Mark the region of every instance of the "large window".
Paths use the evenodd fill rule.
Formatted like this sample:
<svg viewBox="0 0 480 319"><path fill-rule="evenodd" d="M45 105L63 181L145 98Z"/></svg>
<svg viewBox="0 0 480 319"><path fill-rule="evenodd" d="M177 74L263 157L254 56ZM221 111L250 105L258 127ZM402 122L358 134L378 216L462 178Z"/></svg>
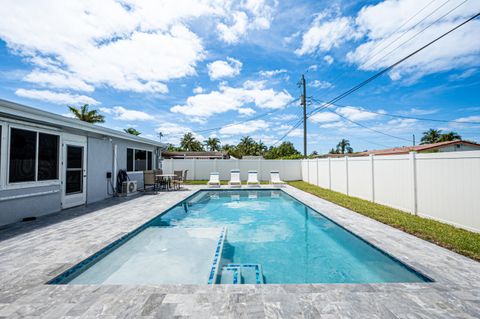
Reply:
<svg viewBox="0 0 480 319"><path fill-rule="evenodd" d="M43 181L48 180L58 180L59 151L59 136L55 135L26 130L15 128L11 128L10 137L9 180L10 183Z"/></svg>
<svg viewBox="0 0 480 319"><path fill-rule="evenodd" d="M152 164L153 152L149 151L137 149L127 148L127 171L137 171L152 170Z"/></svg>

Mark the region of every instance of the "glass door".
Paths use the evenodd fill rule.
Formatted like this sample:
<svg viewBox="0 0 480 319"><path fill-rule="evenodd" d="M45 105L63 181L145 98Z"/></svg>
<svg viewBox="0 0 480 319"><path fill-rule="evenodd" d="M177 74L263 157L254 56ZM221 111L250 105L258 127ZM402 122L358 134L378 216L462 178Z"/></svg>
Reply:
<svg viewBox="0 0 480 319"><path fill-rule="evenodd" d="M68 136L64 135L63 148L63 152L62 201L62 209L85 204L86 200L86 177L87 173L86 166L86 138L79 136Z"/></svg>
<svg viewBox="0 0 480 319"><path fill-rule="evenodd" d="M84 147L77 146L67 145L67 156L66 167L65 190L66 195L82 193L83 191L83 157Z"/></svg>

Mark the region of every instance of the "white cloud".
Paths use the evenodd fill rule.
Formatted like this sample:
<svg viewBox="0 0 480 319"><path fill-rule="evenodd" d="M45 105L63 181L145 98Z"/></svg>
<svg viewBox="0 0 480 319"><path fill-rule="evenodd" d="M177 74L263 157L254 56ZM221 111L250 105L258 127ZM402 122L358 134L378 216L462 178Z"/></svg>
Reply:
<svg viewBox="0 0 480 319"><path fill-rule="evenodd" d="M110 0L98 1L71 1L51 0L46 2L30 1L9 1L2 3L2 10L11 13L0 18L0 36L12 53L19 55L32 65L34 70L25 80L45 86L91 92L93 87L108 86L115 89L146 93L168 93L167 83L171 80L195 75L198 62L203 60L205 56L204 45L201 40L190 28L191 22L201 19L213 24L235 29L233 37L239 39L251 30L265 29L269 27L276 2L252 0L239 2L231 0L219 1L170 0L164 1L139 0L134 3ZM230 25L230 22L243 15L247 16L248 23L245 28Z"/></svg>
<svg viewBox="0 0 480 319"><path fill-rule="evenodd" d="M266 121L262 120L255 120L227 126L226 126L220 129L219 133L223 135L243 135L252 133L258 130L262 130L266 129L270 126L269 125Z"/></svg>
<svg viewBox="0 0 480 319"><path fill-rule="evenodd" d="M204 90L201 86L197 86L199 87L195 87L193 90L193 93L198 94L203 93L204 91Z"/></svg>
<svg viewBox="0 0 480 319"><path fill-rule="evenodd" d="M114 115L114 119L118 120L127 121L144 121L153 120L154 118L153 116L147 113L140 111L135 110L127 109L121 106L114 106L116 107L109 108L103 107L99 110L105 113Z"/></svg>
<svg viewBox="0 0 480 319"><path fill-rule="evenodd" d="M100 104L100 102L90 97L83 95L64 93L55 92L47 90L21 89L18 89L15 91L15 95L27 98L34 99L57 104L63 104L78 105L83 104L96 105Z"/></svg>
<svg viewBox="0 0 480 319"><path fill-rule="evenodd" d="M275 120L282 121L290 121L298 118L297 115L293 114L281 114L283 115L278 115L272 118Z"/></svg>
<svg viewBox="0 0 480 319"><path fill-rule="evenodd" d="M419 15L416 19L397 30L399 26L411 16L412 12L417 12L426 4L416 0L409 0L395 1L388 0L361 9L356 19L357 26L367 37L366 41L355 49L347 54L347 60L357 65L359 69L368 71L382 69L419 48L471 16L478 11L478 4L474 2L468 2L453 11L440 21L430 26L435 20L455 7L459 3L452 3L444 6L431 16L426 18L427 13ZM473 20L441 40L399 65L390 75L392 80L407 78L407 82L412 83L424 75L458 68L471 67L480 64L480 41L472 41L471 35L480 33L480 21ZM415 28L411 28L425 17ZM412 41L405 41L412 37ZM419 31L424 31L415 36Z"/></svg>
<svg viewBox="0 0 480 319"><path fill-rule="evenodd" d="M330 65L334 62L334 58L330 55L326 55L326 57L325 55L323 59L327 62L326 63Z"/></svg>
<svg viewBox="0 0 480 319"><path fill-rule="evenodd" d="M356 121L360 121L371 120L380 117L381 115L367 111L360 107L348 106L344 107L340 107L336 109L336 112L339 113L344 116L351 120Z"/></svg>
<svg viewBox="0 0 480 319"><path fill-rule="evenodd" d="M275 69L277 70L260 71L259 74L260 76L265 77L271 77L284 73L288 72L287 71L286 69Z"/></svg>
<svg viewBox="0 0 480 319"><path fill-rule="evenodd" d="M310 65L308 68L308 70L316 71L318 69L318 65L314 64L315 65Z"/></svg>
<svg viewBox="0 0 480 319"><path fill-rule="evenodd" d="M261 87L258 87L258 82L246 81L244 87L230 87L225 85L221 85L218 91L213 91L207 94L199 94L189 97L184 105L176 105L170 109L173 113L180 113L192 117L207 118L213 115L231 111L237 110L251 104L261 108L272 109L277 109L282 108L294 98L286 91L278 91Z"/></svg>
<svg viewBox="0 0 480 319"><path fill-rule="evenodd" d="M460 122L480 122L480 115L474 115L472 116L464 117L456 119L455 121Z"/></svg>
<svg viewBox="0 0 480 319"><path fill-rule="evenodd" d="M311 82L310 81L309 86L322 89L325 89L334 87L335 86L331 83L327 81L323 81L315 80Z"/></svg>
<svg viewBox="0 0 480 319"><path fill-rule="evenodd" d="M178 144L181 138L185 134L189 132L193 133L194 136L197 140L202 141L205 139L202 135L194 133L190 127L171 122L166 122L168 123L163 123L158 126L155 130L157 134L161 132L163 135L162 142L174 144Z"/></svg>
<svg viewBox="0 0 480 319"><path fill-rule="evenodd" d="M436 109L426 109L416 108L414 107L404 112L400 112L401 114L408 115L428 115L433 114L438 112L438 110Z"/></svg>
<svg viewBox="0 0 480 319"><path fill-rule="evenodd" d="M325 123L330 122L337 121L341 119L338 115L330 112L321 112L313 114L310 118L310 120L315 123Z"/></svg>
<svg viewBox="0 0 480 319"><path fill-rule="evenodd" d="M355 30L354 21L351 17L335 17L330 19L330 14L326 12L323 12L316 17L308 30L302 35L302 46L294 51L298 55L310 54L319 51L325 52L338 47L345 42L359 37L359 33Z"/></svg>
<svg viewBox="0 0 480 319"><path fill-rule="evenodd" d="M270 28L270 24L273 18L273 10L277 5L277 1L271 1L271 4L264 0L249 0L245 1L234 1L230 2L237 5L230 5L231 14L228 21L217 24L217 29L219 37L221 40L228 44L234 44L240 41L241 38L249 31L264 30Z"/></svg>
<svg viewBox="0 0 480 319"><path fill-rule="evenodd" d="M250 108L240 108L239 110L238 108L238 113L242 115L249 116L254 114L257 112L254 109Z"/></svg>
<svg viewBox="0 0 480 319"><path fill-rule="evenodd" d="M239 75L242 67L242 63L234 58L227 57L226 61L218 60L208 64L207 66L209 77L213 80L220 79L218 78L233 77Z"/></svg>

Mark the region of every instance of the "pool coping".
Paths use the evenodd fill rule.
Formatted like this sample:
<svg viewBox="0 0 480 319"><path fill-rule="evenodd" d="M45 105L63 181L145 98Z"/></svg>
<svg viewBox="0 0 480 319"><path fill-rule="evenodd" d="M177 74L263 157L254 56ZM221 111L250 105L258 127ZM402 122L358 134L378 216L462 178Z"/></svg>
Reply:
<svg viewBox="0 0 480 319"><path fill-rule="evenodd" d="M87 216L82 216L60 222L50 227L36 228L27 224L16 226L17 228L30 227L29 231L15 235L15 227L0 232L0 316L26 316L33 315L49 317L66 315L75 317L105 315L152 315L161 314L166 316L181 315L196 317L221 316L284 317L313 316L348 317L409 317L418 316L435 318L442 317L478 317L480 313L480 263L324 200L290 186L272 188L284 191L308 206L408 265L436 279L433 283L334 284L192 285L123 286L119 285L45 285L44 283L122 236L201 189L214 190L201 186L187 185L188 190L181 193L165 193L153 196L141 196L114 208L100 208ZM259 190L258 186L253 188L242 187L242 189ZM101 229L108 224L109 229ZM89 239L80 241L76 238Z"/></svg>

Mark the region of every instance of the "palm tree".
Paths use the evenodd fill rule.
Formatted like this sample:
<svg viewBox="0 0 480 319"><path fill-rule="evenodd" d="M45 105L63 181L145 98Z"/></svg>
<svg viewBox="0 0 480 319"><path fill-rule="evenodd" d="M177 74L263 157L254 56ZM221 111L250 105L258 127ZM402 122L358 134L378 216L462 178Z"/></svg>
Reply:
<svg viewBox="0 0 480 319"><path fill-rule="evenodd" d="M457 133L453 131L450 131L450 132L442 134L438 140L438 142L442 142L451 141L460 140L462 139L461 136Z"/></svg>
<svg viewBox="0 0 480 319"><path fill-rule="evenodd" d="M196 140L196 139L191 132L184 134L180 141L180 146L182 150L189 151L203 151L203 147L200 141Z"/></svg>
<svg viewBox="0 0 480 319"><path fill-rule="evenodd" d="M241 138L239 143L237 146L237 150L241 153L242 157L244 155L254 155L255 151L255 142L252 138L248 136L245 136Z"/></svg>
<svg viewBox="0 0 480 319"><path fill-rule="evenodd" d="M337 147L337 153L343 154L348 153L352 153L354 148L350 147L350 143L349 140L345 139L343 139L337 144L336 149Z"/></svg>
<svg viewBox="0 0 480 319"><path fill-rule="evenodd" d="M207 148L211 151L219 151L220 149L220 141L218 138L214 137L209 137L208 139L204 141L205 144Z"/></svg>
<svg viewBox="0 0 480 319"><path fill-rule="evenodd" d="M423 132L423 135L421 139L421 143L419 144L428 144L437 143L442 135L442 131L440 130L432 129L427 130L429 131Z"/></svg>
<svg viewBox="0 0 480 319"><path fill-rule="evenodd" d="M134 128L128 128L123 130L125 131L123 132L137 136L141 134L142 133L138 131Z"/></svg>
<svg viewBox="0 0 480 319"><path fill-rule="evenodd" d="M104 116L98 113L98 110L89 110L89 106L88 104L84 104L80 109L74 106L68 106L69 109L77 119L90 123L103 123L106 121L105 120Z"/></svg>

